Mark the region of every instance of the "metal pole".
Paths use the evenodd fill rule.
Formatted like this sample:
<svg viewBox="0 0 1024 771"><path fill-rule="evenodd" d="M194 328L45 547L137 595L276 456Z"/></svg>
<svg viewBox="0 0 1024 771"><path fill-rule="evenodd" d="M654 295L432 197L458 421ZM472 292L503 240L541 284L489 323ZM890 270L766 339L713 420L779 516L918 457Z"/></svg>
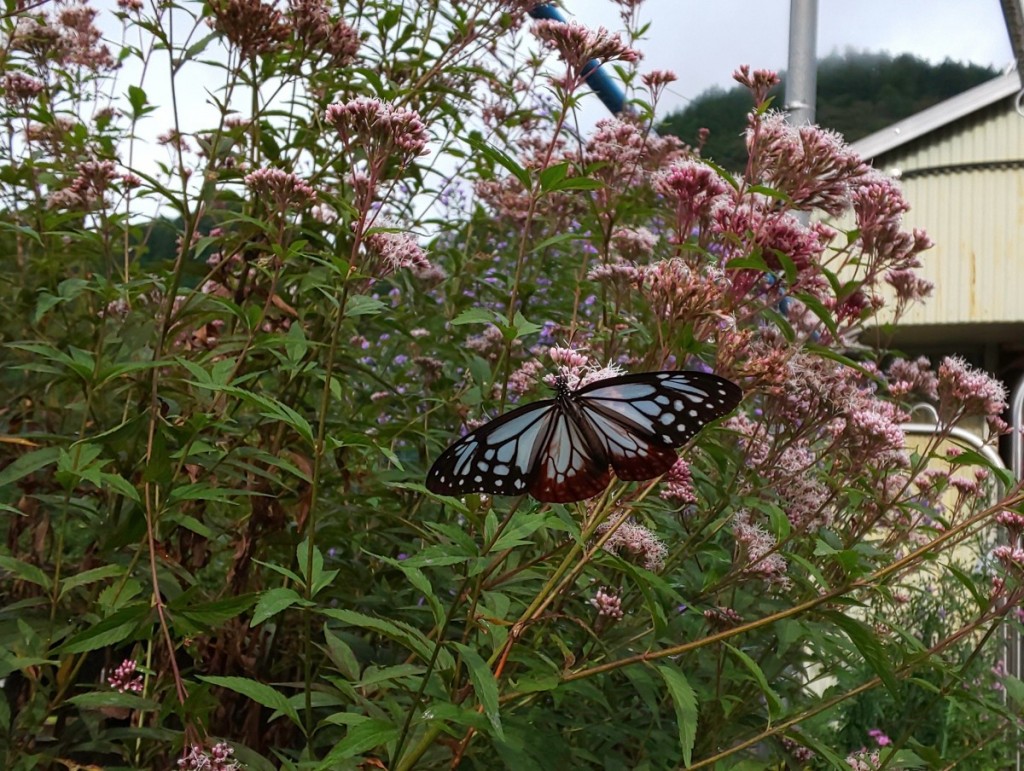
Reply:
<svg viewBox="0 0 1024 771"><path fill-rule="evenodd" d="M816 80L817 68L816 41L818 6L817 0L791 0L790 9L789 53L785 92L785 108L789 114L789 122L796 126L815 123L816 110Z"/></svg>

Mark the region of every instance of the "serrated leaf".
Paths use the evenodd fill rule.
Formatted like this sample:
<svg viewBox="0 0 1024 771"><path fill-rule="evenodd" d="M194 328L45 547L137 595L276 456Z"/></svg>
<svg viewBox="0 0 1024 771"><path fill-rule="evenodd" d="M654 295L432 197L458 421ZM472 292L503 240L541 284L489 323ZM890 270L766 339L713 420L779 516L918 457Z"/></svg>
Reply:
<svg viewBox="0 0 1024 771"><path fill-rule="evenodd" d="M64 653L82 653L125 641L150 615L151 609L148 604L136 603L125 607L67 640L59 649Z"/></svg>
<svg viewBox="0 0 1024 771"><path fill-rule="evenodd" d="M358 660L349 645L325 625L323 631L325 640L331 660L342 674L350 680L354 681L360 678L361 672Z"/></svg>
<svg viewBox="0 0 1024 771"><path fill-rule="evenodd" d="M383 720L366 718L349 729L346 735L328 754L318 768L323 769L336 769L338 761L356 756L395 740L399 734L399 728L392 723Z"/></svg>
<svg viewBox="0 0 1024 771"><path fill-rule="evenodd" d="M356 611L340 609L323 609L320 614L346 624L374 631L396 642L415 653L424 661L429 661L433 657L435 642L426 638L419 630L405 623L373 617ZM451 654L442 648L437 654L437 668L444 671L451 669L454 664Z"/></svg>
<svg viewBox="0 0 1024 771"><path fill-rule="evenodd" d="M277 587L262 592L256 604L250 624L256 626L295 604L308 604L299 594L289 587Z"/></svg>
<svg viewBox="0 0 1024 771"><path fill-rule="evenodd" d="M729 649L741 662L752 675L758 684L767 703L770 718L774 718L782 713L782 703L778 696L770 686L761 668L750 656L743 651L725 642L725 647Z"/></svg>
<svg viewBox="0 0 1024 771"><path fill-rule="evenodd" d="M451 321L452 325L456 326L475 323L506 323L507 321L501 314L497 314L493 311L484 308L474 307L464 311Z"/></svg>
<svg viewBox="0 0 1024 771"><path fill-rule="evenodd" d="M115 564L110 564L84 571L66 578L61 581L60 597L62 597L69 591L77 587L117 576L118 577L124 574L125 570L123 566Z"/></svg>
<svg viewBox="0 0 1024 771"><path fill-rule="evenodd" d="M68 699L68 701L80 707L88 709L96 709L109 707L126 708L136 710L154 710L159 709L160 705L158 701L144 697L134 693L124 693L114 690L107 692L95 692L79 694Z"/></svg>
<svg viewBox="0 0 1024 771"><path fill-rule="evenodd" d="M345 308L345 316L349 317L369 315L376 315L382 312L387 306L380 299L364 295L354 295L348 298Z"/></svg>
<svg viewBox="0 0 1024 771"><path fill-rule="evenodd" d="M499 739L505 738L500 719L498 683L488 664L475 649L460 643L453 643L460 653L468 669L470 679L477 697L492 728L495 736Z"/></svg>
<svg viewBox="0 0 1024 771"><path fill-rule="evenodd" d="M20 456L6 466L0 473L0 488L5 487L26 476L49 465L56 463L60 455L60 449L56 447L45 447L40 449L32 451Z"/></svg>
<svg viewBox="0 0 1024 771"><path fill-rule="evenodd" d="M52 585L51 577L36 566L13 557L5 556L0 555L0 569L8 572L14 574L17 578L42 587L48 591Z"/></svg>
<svg viewBox="0 0 1024 771"><path fill-rule="evenodd" d="M231 676L207 676L199 675L198 679L216 686L222 687L242 695L263 706L284 714L296 725L301 727L302 723L296 710L283 695L269 685L247 678Z"/></svg>
<svg viewBox="0 0 1024 771"><path fill-rule="evenodd" d="M822 615L846 633L850 640L861 654L865 661L878 676L893 698L899 700L899 694L898 685L887 655L883 647L871 629L861 621L840 612L832 611L823 611Z"/></svg>
<svg viewBox="0 0 1024 771"><path fill-rule="evenodd" d="M661 665L657 667L669 690L676 713L680 745L684 766L689 767L692 762L692 754L696 736L698 716L697 702L695 693L683 674L667 665Z"/></svg>

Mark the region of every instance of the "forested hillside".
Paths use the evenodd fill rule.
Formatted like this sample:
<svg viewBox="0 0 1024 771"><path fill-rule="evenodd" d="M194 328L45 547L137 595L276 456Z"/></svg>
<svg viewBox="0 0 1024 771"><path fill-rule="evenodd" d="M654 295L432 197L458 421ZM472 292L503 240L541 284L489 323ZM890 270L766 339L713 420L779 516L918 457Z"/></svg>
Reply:
<svg viewBox="0 0 1024 771"><path fill-rule="evenodd" d="M849 53L827 57L819 63L816 120L820 125L837 130L851 142L992 78L998 73L991 68L948 60L936 65L908 54L894 57L886 53ZM749 91L738 85L730 90L715 88L701 94L683 110L669 115L658 128L661 133L676 135L691 144L696 144L699 129L708 128L711 132L702 153L726 168L738 170L747 158L742 136L750 106ZM783 85L777 88L775 106L782 107L785 79L783 72Z"/></svg>

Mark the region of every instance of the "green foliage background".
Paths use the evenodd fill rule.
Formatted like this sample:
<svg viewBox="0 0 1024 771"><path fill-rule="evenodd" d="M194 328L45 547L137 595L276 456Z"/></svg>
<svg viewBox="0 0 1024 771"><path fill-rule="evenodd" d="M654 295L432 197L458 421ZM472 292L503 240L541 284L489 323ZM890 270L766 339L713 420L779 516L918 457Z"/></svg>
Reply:
<svg viewBox="0 0 1024 771"><path fill-rule="evenodd" d="M606 42L641 112L577 138L568 128L583 85L571 44L543 57L518 4L365 2L342 8L219 0L118 10L130 41L105 59L81 8L11 10L6 18L0 220L6 256L0 266L0 498L6 533L0 552L0 750L6 768L200 768L220 746L249 768L844 768L877 727L893 734L878 762L891 767L997 767L1013 752L1021 683L993 673L1000 638L1021 598L1018 566L991 553L994 514L1021 510L1015 483L978 453L946 456L943 438L904 454L898 417L916 395L894 389L877 350L852 361L843 343L884 303L888 271L907 264L926 246L891 218L863 216L848 233L803 225L794 215L862 197L899 209L899 194L844 155L810 197L768 147L754 148L754 177L725 175L650 132L658 93L641 88L625 42ZM540 375L569 343L599 367L613 362L634 371L708 367L742 383L747 399L732 420L707 429L684 456L692 488L684 503L661 481L614 485L593 500L565 505L478 495L457 499L429 494L422 483L432 458L475 422L547 393ZM171 159L155 171L131 165L139 124L154 111L146 84L117 84L116 58L167 59L176 89L209 83L219 120L199 127L180 115L166 138ZM760 103L751 124L780 143L794 138ZM137 664L138 688L117 688L110 676L125 660ZM405 149L414 112L429 143L427 155ZM623 617L602 616L594 602L599 588L618 597ZM941 603L911 602L927 577ZM945 399L950 426L966 413L964 403ZM153 221L152 203L174 213Z"/></svg>

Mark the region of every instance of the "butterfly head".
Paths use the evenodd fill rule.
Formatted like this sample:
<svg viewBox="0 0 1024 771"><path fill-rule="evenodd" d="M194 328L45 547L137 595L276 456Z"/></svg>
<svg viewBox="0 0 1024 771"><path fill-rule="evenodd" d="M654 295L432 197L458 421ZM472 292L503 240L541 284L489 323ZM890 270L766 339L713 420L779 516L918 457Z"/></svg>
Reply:
<svg viewBox="0 0 1024 771"><path fill-rule="evenodd" d="M572 390L570 385L568 376L564 373L559 372L553 379L552 386L555 392L555 399L564 399L568 397Z"/></svg>

